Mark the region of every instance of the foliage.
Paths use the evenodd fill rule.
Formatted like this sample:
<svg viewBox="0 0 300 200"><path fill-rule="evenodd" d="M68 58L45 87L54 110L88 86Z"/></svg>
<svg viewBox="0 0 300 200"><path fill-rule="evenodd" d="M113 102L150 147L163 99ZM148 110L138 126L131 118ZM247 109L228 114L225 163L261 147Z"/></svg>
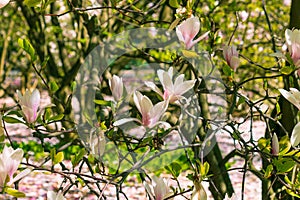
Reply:
<svg viewBox="0 0 300 200"><path fill-rule="evenodd" d="M214 199L223 199L227 196L231 197L234 192L228 171L242 171L244 178L249 171L262 181L262 197L267 198L288 199L300 196L299 149L299 114L298 110L299 68L298 55L292 51L299 47L297 32L287 31L288 26L290 5L283 5L283 0L269 1L219 1L211 0L205 1L177 0L155 1L114 0L110 1L53 0L8 1L0 10L2 36L0 40L1 57L0 64L0 98L5 102L0 109L0 136L3 152L7 145L25 153L18 169L26 174L33 170L38 173L49 172L61 175L64 179L57 194L49 192L48 196L63 199L74 188L87 188L97 199L105 199L107 186L115 187L116 198L128 198L123 189L133 176L137 184L143 183L150 199L170 199L182 196L188 199L207 198L202 182L210 182L210 191ZM10 179L18 177L9 174L0 173L1 193L20 198L27 194L18 190L19 181L10 185ZM228 133L237 148L228 154L221 152L216 138ZM265 136L256 141L254 137L253 124L256 120L265 123ZM10 126L29 129L28 138L21 142ZM237 169L231 168L231 158L244 160L244 165ZM241 126L250 121L250 138L242 131ZM252 158L258 154L263 163L261 168L256 167ZM179 180L184 175L190 182L189 187L184 188ZM169 186L164 176L170 177L174 184ZM245 180L243 180L242 198L244 199ZM8 159L16 159L13 154Z"/></svg>

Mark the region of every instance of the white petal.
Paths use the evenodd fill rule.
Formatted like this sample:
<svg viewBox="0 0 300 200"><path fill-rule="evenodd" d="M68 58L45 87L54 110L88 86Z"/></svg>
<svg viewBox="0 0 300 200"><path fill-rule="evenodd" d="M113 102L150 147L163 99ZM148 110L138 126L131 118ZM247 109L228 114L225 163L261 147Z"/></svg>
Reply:
<svg viewBox="0 0 300 200"><path fill-rule="evenodd" d="M290 140L293 147L297 146L300 142L300 122L298 122L295 126L292 132L291 138Z"/></svg>
<svg viewBox="0 0 300 200"><path fill-rule="evenodd" d="M182 95L192 88L194 87L195 81L196 80L188 80L190 81L186 81L184 82L180 85L175 88L175 95Z"/></svg>
<svg viewBox="0 0 300 200"><path fill-rule="evenodd" d="M300 110L300 102L298 101L297 100L293 94L289 92L284 89L279 89L280 93L290 102L294 105ZM294 90L293 92L295 92Z"/></svg>
<svg viewBox="0 0 300 200"><path fill-rule="evenodd" d="M113 126L119 126L129 122L135 121L141 123L141 121L135 118L126 118L118 120L113 123Z"/></svg>
<svg viewBox="0 0 300 200"><path fill-rule="evenodd" d="M9 184L11 184L21 179L26 176L30 173L31 173L32 170L30 169L26 169L21 172L11 180L10 180Z"/></svg>
<svg viewBox="0 0 300 200"><path fill-rule="evenodd" d="M0 8L2 8L8 4L9 2L9 0L1 0L0 3Z"/></svg>

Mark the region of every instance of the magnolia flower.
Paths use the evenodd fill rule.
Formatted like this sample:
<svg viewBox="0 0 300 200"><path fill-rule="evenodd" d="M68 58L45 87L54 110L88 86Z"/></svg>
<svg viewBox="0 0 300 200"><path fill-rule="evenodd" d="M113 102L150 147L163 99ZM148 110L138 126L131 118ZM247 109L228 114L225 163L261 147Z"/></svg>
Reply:
<svg viewBox="0 0 300 200"><path fill-rule="evenodd" d="M123 94L123 87L124 89L122 78L119 77L115 75L113 75L112 79L109 80L109 83L110 89L115 100L115 101L119 101L121 98Z"/></svg>
<svg viewBox="0 0 300 200"><path fill-rule="evenodd" d="M279 89L280 93L291 103L298 108L299 111L300 109L300 91L294 88L290 88L290 92L287 91L283 89ZM291 138L290 140L293 147L297 146L300 142L300 122L296 124L292 132Z"/></svg>
<svg viewBox="0 0 300 200"><path fill-rule="evenodd" d="M165 182L163 178L159 178L155 176L153 176L152 179L154 182L155 183L150 186L148 183L145 182L144 185L146 189L146 190L149 195L151 199L152 200L162 200L171 196L172 196L172 192L170 192L170 188L168 186ZM172 199L174 198L169 198Z"/></svg>
<svg viewBox="0 0 300 200"><path fill-rule="evenodd" d="M272 138L272 154L274 155L278 155L279 153L279 145L278 138L276 134L275 132Z"/></svg>
<svg viewBox="0 0 300 200"><path fill-rule="evenodd" d="M10 0L0 0L0 8L2 8L8 4Z"/></svg>
<svg viewBox="0 0 300 200"><path fill-rule="evenodd" d="M295 146L299 145L300 141L300 122L298 122L295 126L292 132L292 134L290 140L291 143L293 147L297 147Z"/></svg>
<svg viewBox="0 0 300 200"><path fill-rule="evenodd" d="M164 123L165 122L160 122L159 120L166 110L168 106L168 101L163 101L158 103L154 105L153 104L150 99L146 96L141 94L140 92L136 91L133 98L135 105L142 116L142 120L141 120L134 118L127 118L119 120L114 123L114 126L118 126L131 121L136 121L140 123L144 126L147 127L152 128L158 124L160 123Z"/></svg>
<svg viewBox="0 0 300 200"><path fill-rule="evenodd" d="M191 200L207 200L207 195L201 183L195 183L195 185L191 198Z"/></svg>
<svg viewBox="0 0 300 200"><path fill-rule="evenodd" d="M22 110L26 120L28 123L32 123L36 121L38 114L38 110L40 103L40 92L36 89L31 92L27 89L25 92L25 93L22 97L22 95L18 90L17 92L19 100Z"/></svg>
<svg viewBox="0 0 300 200"><path fill-rule="evenodd" d="M294 88L290 88L290 92L289 92L284 89L279 89L280 92L286 99L300 110L300 91Z"/></svg>
<svg viewBox="0 0 300 200"><path fill-rule="evenodd" d="M23 154L24 154L23 150L19 148L15 150L11 147L4 146L4 148L2 154L0 154L0 187L4 187L7 183L7 177L9 178L8 181L9 179L8 185L10 185L15 182L19 180L31 172L31 170L29 169L23 170L21 173L14 177L13 176L16 172L23 158Z"/></svg>
<svg viewBox="0 0 300 200"><path fill-rule="evenodd" d="M288 49L292 59L295 66L300 66L300 30L296 29L293 30L287 29L285 32L286 41Z"/></svg>
<svg viewBox="0 0 300 200"><path fill-rule="evenodd" d="M185 44L186 49L190 49L192 47L201 40L207 36L209 32L207 32L194 41L194 39L198 33L200 29L200 22L198 17L190 17L184 21L179 25L176 28L176 33L179 40Z"/></svg>
<svg viewBox="0 0 300 200"><path fill-rule="evenodd" d="M240 62L239 57L238 59L239 54L237 50L237 47L235 46L224 46L223 49L223 55L228 65L235 71L238 66L239 66Z"/></svg>
<svg viewBox="0 0 300 200"><path fill-rule="evenodd" d="M105 150L106 141L105 138L103 131L101 129L100 131L96 130L97 131L96 133L94 132L91 134L89 143L90 145L91 151L94 155L101 156L102 156Z"/></svg>
<svg viewBox="0 0 300 200"><path fill-rule="evenodd" d="M63 194L61 190L57 193L53 191L48 191L47 194L47 200L65 200L65 196L64 198Z"/></svg>
<svg viewBox="0 0 300 200"><path fill-rule="evenodd" d="M169 100L170 103L174 103L175 101L180 100L187 91L194 87L195 82L194 80L184 81L184 74L179 75L175 80L173 84L173 67L170 67L168 71L167 72L163 70L158 70L157 73L164 90L163 94L160 89L152 82L145 82L146 85L163 97L164 100Z"/></svg>

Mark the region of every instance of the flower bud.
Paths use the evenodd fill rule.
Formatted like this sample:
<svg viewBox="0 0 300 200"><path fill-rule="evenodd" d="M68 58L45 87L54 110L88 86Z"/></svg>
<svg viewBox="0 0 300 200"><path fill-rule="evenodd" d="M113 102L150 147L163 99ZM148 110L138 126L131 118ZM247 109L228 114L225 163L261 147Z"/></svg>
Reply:
<svg viewBox="0 0 300 200"><path fill-rule="evenodd" d="M123 94L123 86L124 88L122 78L119 77L115 75L113 75L112 79L109 80L109 83L110 89L115 100L116 101L120 101L121 98Z"/></svg>
<svg viewBox="0 0 300 200"><path fill-rule="evenodd" d="M275 132L272 138L272 154L277 156L279 152L279 145L278 138Z"/></svg>
<svg viewBox="0 0 300 200"><path fill-rule="evenodd" d="M235 46L224 46L223 49L223 55L228 65L235 71L239 65L240 63L239 56L238 58L239 54L237 50L237 47Z"/></svg>
<svg viewBox="0 0 300 200"><path fill-rule="evenodd" d="M18 98L25 118L28 123L34 123L36 120L38 115L38 111L40 103L40 92L36 89L31 92L27 89L24 95L22 95L18 90L17 92Z"/></svg>

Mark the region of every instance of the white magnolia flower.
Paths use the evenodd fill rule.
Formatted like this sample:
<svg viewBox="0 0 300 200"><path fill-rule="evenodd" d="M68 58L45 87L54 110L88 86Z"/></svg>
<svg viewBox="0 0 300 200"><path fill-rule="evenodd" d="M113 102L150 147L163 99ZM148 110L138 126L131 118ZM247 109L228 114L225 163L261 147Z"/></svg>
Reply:
<svg viewBox="0 0 300 200"><path fill-rule="evenodd" d="M6 6L9 2L11 0L0 0L0 8L2 8Z"/></svg>
<svg viewBox="0 0 300 200"><path fill-rule="evenodd" d="M173 194L170 190L169 186L166 184L164 179L163 178L159 178L153 175L152 180L154 183L151 185L147 184L149 183L144 182L144 187L145 185L146 190L149 195L151 199L152 200L162 200L169 197L173 195ZM169 199L174 199L172 198L171 198Z"/></svg>
<svg viewBox="0 0 300 200"><path fill-rule="evenodd" d="M210 32L207 32L194 41L194 39L198 33L200 29L200 22L198 17L194 17L192 16L184 21L179 25L176 28L176 33L179 40L180 41L184 43L186 47L186 49L190 49L192 47L201 40L205 38L208 34Z"/></svg>
<svg viewBox="0 0 300 200"><path fill-rule="evenodd" d="M22 95L20 91L17 91L18 98L25 118L28 123L32 123L36 121L38 115L38 111L40 103L40 94L39 90L36 89L31 92L27 89L24 95Z"/></svg>
<svg viewBox="0 0 300 200"><path fill-rule="evenodd" d="M167 72L163 70L158 70L157 73L164 90L163 94L160 89L152 82L145 82L146 85L156 92L166 100L168 99L170 103L173 103L185 97L181 96L194 87L195 81L196 80L192 80L184 81L184 74L182 74L177 77L176 78L174 82L173 81L173 67L172 68L171 66Z"/></svg>
<svg viewBox="0 0 300 200"><path fill-rule="evenodd" d="M294 88L290 88L290 92L289 92L284 89L279 89L280 93L291 103L294 105L300 110L300 91Z"/></svg>
<svg viewBox="0 0 300 200"><path fill-rule="evenodd" d="M228 65L235 71L239 65L240 63L239 56L238 58L239 54L237 50L237 47L235 46L224 46L223 49L223 55Z"/></svg>

